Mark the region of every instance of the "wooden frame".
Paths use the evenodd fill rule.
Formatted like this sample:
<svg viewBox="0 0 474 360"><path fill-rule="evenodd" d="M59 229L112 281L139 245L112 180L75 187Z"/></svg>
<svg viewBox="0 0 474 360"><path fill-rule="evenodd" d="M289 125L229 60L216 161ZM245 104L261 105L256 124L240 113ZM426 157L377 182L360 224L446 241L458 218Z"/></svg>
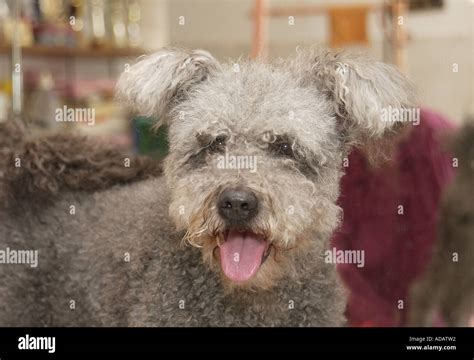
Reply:
<svg viewBox="0 0 474 360"><path fill-rule="evenodd" d="M253 58L261 57L266 55L268 51L267 30L267 23L270 18L275 17L298 16L304 17L311 16L326 16L329 10L338 7L342 7L342 5L303 5L279 7L268 7L268 0L254 0L254 9L252 12L253 26L254 30L253 32L251 56ZM392 16L392 30L389 34L386 29L386 22L383 20L383 33L391 45L393 62L399 69L404 70L406 65L405 57L406 53L405 49L408 36L404 26L398 25L398 20L408 12L408 0L393 0L384 4L358 4L356 7L365 6L371 11L381 11L383 17L387 10ZM348 5L343 8L354 7L357 5Z"/></svg>

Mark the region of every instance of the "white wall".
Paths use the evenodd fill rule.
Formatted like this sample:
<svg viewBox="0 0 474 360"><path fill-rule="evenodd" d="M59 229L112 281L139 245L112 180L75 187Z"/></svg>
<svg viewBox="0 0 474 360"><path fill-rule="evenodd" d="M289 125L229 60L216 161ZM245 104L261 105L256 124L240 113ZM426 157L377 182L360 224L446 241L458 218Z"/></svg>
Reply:
<svg viewBox="0 0 474 360"><path fill-rule="evenodd" d="M141 22L143 42L143 47L146 49L154 49L159 48L165 45L169 42L169 28L170 30L169 21L169 2L166 0L139 0L141 4Z"/></svg>

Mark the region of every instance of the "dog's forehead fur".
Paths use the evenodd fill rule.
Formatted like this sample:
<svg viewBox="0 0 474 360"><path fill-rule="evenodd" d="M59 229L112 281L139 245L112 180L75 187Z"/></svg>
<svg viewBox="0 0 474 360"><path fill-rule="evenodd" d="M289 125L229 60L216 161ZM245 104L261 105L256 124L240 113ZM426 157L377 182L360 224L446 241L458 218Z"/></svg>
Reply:
<svg viewBox="0 0 474 360"><path fill-rule="evenodd" d="M171 147L181 147L191 139L195 139L197 134L207 134L213 136L228 134L232 136L231 141L235 143L242 141L257 141L267 134L287 135L314 152L319 152L323 142L333 144L336 139L335 120L330 111L330 103L316 87L302 86L300 81L285 67L257 62L244 62L238 64L230 63L222 65L222 70L207 81L201 84L182 102L175 108L171 115L173 119L170 131Z"/></svg>

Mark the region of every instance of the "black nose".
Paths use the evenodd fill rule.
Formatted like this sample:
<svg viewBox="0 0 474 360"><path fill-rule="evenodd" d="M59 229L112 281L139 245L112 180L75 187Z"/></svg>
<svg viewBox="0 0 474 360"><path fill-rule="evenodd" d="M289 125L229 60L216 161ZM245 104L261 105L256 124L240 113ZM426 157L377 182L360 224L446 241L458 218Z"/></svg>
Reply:
<svg viewBox="0 0 474 360"><path fill-rule="evenodd" d="M219 213L223 218L232 223L241 223L249 220L256 215L258 208L258 200L254 193L248 190L242 189L227 189L223 191L218 200Z"/></svg>

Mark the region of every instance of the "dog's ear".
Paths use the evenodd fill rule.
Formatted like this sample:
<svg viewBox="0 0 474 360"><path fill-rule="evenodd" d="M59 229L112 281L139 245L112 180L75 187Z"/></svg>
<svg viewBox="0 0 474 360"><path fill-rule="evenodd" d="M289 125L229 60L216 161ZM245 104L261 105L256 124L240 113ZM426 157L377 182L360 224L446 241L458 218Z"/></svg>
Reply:
<svg viewBox="0 0 474 360"><path fill-rule="evenodd" d="M338 125L347 143L362 146L369 142L392 135L399 129L403 128L401 121L392 121L383 116L393 109L399 110L413 108L415 102L414 87L396 68L391 65L370 59L367 55L351 51L314 50L297 61L303 70L302 81L311 82L311 86L315 85L331 102L338 121ZM302 66L301 61L307 62Z"/></svg>
<svg viewBox="0 0 474 360"><path fill-rule="evenodd" d="M204 81L214 72L218 70L220 66L217 60L208 52L201 50L186 51L179 49L163 49L157 53L139 58L135 64L125 69L118 81L116 99L138 114L148 116L157 116L161 122L172 108L186 97L188 93L192 91L194 86Z"/></svg>

